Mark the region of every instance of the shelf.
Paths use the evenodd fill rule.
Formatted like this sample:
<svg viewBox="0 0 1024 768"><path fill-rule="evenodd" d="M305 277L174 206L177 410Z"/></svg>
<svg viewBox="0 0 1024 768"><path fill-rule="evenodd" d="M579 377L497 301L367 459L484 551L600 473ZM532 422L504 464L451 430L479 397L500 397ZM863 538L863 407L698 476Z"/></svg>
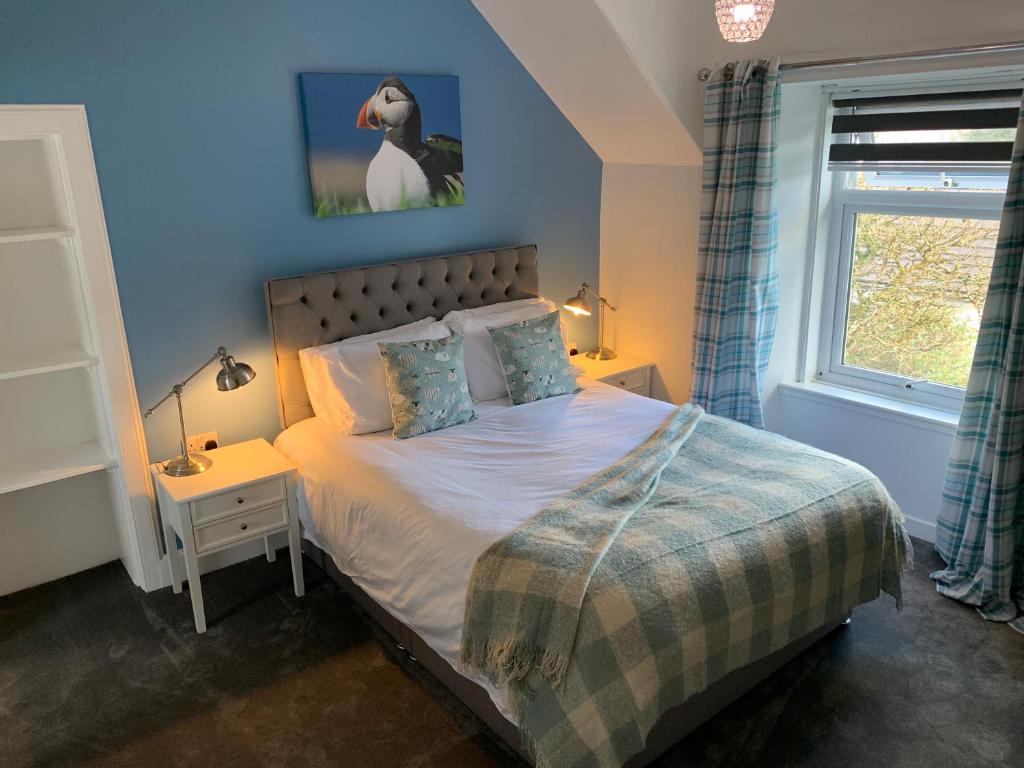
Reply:
<svg viewBox="0 0 1024 768"><path fill-rule="evenodd" d="M77 445L58 448L39 454L0 459L0 494L16 491L109 468L115 466L116 462L104 452L97 442L91 441Z"/></svg>
<svg viewBox="0 0 1024 768"><path fill-rule="evenodd" d="M63 214L64 160L55 140L49 136L13 137L8 134L0 144L0 199L0 231L24 228L46 228L60 224L66 220ZM11 124L5 120L5 130Z"/></svg>
<svg viewBox="0 0 1024 768"><path fill-rule="evenodd" d="M73 249L68 249L58 240L37 240L0 244L0 328L5 329L0 344L0 370L13 370L21 350L52 350L86 346L82 343L89 336L86 316L82 313L82 284Z"/></svg>
<svg viewBox="0 0 1024 768"><path fill-rule="evenodd" d="M17 229L0 229L0 244L45 240L51 240L71 237L74 233L73 229L53 226L39 227Z"/></svg>
<svg viewBox="0 0 1024 768"><path fill-rule="evenodd" d="M51 372L91 366L97 363L96 359L77 346L71 346L52 350L34 350L7 356L0 364L0 380L9 379Z"/></svg>

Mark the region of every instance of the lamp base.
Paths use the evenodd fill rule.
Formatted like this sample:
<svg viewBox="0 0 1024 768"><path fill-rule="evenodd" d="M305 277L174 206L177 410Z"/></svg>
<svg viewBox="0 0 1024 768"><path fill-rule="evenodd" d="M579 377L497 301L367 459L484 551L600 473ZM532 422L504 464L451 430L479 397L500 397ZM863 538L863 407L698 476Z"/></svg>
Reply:
<svg viewBox="0 0 1024 768"><path fill-rule="evenodd" d="M186 456L180 456L166 462L164 468L166 474L177 477L194 475L204 472L212 466L213 461L206 457L195 453L191 453Z"/></svg>
<svg viewBox="0 0 1024 768"><path fill-rule="evenodd" d="M603 347L599 347L598 349L586 353L586 356L591 359L598 360L612 360L617 358L617 354L611 349Z"/></svg>

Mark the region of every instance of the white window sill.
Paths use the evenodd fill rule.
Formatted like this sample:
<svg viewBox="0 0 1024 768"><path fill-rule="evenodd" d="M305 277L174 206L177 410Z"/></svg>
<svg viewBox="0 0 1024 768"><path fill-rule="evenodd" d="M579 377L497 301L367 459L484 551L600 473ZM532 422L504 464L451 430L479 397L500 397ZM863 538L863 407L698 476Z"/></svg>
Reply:
<svg viewBox="0 0 1024 768"><path fill-rule="evenodd" d="M948 434L955 434L959 420L959 413L918 405L879 395L819 382L793 382L778 384L780 394L787 397L794 397L842 408L854 412Z"/></svg>

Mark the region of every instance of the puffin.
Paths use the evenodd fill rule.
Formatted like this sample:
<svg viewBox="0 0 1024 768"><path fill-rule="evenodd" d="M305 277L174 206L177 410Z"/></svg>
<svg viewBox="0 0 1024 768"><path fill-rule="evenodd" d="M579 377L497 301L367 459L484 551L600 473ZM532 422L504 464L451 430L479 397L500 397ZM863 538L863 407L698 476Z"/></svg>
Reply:
<svg viewBox="0 0 1024 768"><path fill-rule="evenodd" d="M366 195L372 211L394 210L405 207L422 207L436 204L437 200L457 193L463 189L462 143L460 139L441 134L428 135L425 141L421 138L422 126L421 111L414 95L401 79L392 76L381 81L374 94L362 106L357 116L356 128L385 131L380 149L368 165L366 180Z"/></svg>

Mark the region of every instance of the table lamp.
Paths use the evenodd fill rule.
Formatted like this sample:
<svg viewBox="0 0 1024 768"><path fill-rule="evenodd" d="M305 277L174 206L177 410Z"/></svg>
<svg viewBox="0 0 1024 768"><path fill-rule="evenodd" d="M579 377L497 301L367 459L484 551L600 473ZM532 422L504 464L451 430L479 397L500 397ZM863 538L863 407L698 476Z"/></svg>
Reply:
<svg viewBox="0 0 1024 768"><path fill-rule="evenodd" d="M181 454L165 463L164 468L167 474L173 476L191 476L205 471L214 463L211 459L203 455L187 452L187 438L181 402L181 396L184 386L215 360L219 360L221 368L216 375L217 389L221 391L233 390L248 384L255 376L253 369L245 363L236 362L224 347L219 347L213 355L182 382L175 384L167 395L144 413L143 418L147 418L161 405L173 396L177 401L181 434Z"/></svg>
<svg viewBox="0 0 1024 768"><path fill-rule="evenodd" d="M594 292L587 282L583 282L580 289L576 295L566 300L563 307L578 316L590 316L592 312L592 306L587 295L593 296L598 300L601 312L599 322L599 348L585 354L589 358L599 360L611 360L617 357L614 351L604 346L604 311L606 307L612 311L618 310L603 297Z"/></svg>

